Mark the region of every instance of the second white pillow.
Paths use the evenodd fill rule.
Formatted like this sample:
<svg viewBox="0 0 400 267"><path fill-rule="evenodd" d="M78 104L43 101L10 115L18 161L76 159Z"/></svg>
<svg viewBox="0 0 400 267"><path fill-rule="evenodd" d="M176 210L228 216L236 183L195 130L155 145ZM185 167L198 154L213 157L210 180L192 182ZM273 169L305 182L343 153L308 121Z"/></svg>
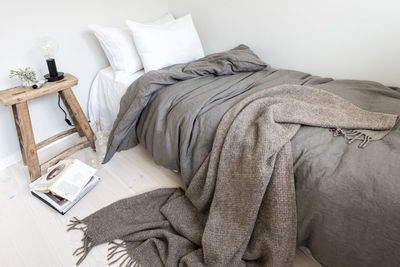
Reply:
<svg viewBox="0 0 400 267"><path fill-rule="evenodd" d="M146 72L153 70L157 70L167 66L187 62L198 59L204 56L204 53L199 36L194 26L191 15L186 15L186 16L164 24L162 25L155 25L143 24L127 20L127 24L132 32L136 47Z"/></svg>
<svg viewBox="0 0 400 267"><path fill-rule="evenodd" d="M130 31L127 29L123 29L111 27L108 27L92 24L88 27L93 31L105 53L114 72L114 79L117 80L132 74L143 68L142 62L134 44ZM152 23L159 24L163 24L175 19L169 12Z"/></svg>

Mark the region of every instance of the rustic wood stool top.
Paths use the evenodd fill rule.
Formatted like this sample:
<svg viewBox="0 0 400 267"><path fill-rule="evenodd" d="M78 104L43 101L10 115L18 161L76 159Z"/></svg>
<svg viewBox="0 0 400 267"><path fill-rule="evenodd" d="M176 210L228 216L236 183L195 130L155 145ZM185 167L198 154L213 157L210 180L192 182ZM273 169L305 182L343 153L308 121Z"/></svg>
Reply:
<svg viewBox="0 0 400 267"><path fill-rule="evenodd" d="M65 74L64 79L54 82L49 82L45 84L39 89L33 89L30 87L24 87L20 86L0 91L0 101L6 106L14 105L15 104L20 103L43 96L63 90L78 85L78 79L70 74Z"/></svg>
<svg viewBox="0 0 400 267"><path fill-rule="evenodd" d="M16 87L0 91L0 102L7 106L12 106L15 124L20 146L22 157L24 164L28 166L31 181L40 177L42 173L45 173L49 167L55 164L59 161L71 155L80 149L90 146L95 150L95 136L76 98L70 88L78 84L78 79L70 74L65 74L64 79L54 82L49 82L37 90L27 87ZM64 104L74 124L74 128L69 129L47 139L37 144L35 142L27 101L47 95L53 93L58 93ZM76 132L82 137L85 136L87 140L67 149L55 157L40 165L38 159L37 150L59 139L67 136Z"/></svg>

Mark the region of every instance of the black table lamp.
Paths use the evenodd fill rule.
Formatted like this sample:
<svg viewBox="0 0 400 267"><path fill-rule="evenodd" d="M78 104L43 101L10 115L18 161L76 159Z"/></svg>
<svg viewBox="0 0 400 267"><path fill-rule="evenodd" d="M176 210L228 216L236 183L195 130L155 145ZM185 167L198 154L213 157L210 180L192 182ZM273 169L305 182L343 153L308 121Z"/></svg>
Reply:
<svg viewBox="0 0 400 267"><path fill-rule="evenodd" d="M57 41L51 38L47 37L45 37L41 43L40 47L44 56L46 60L49 72L49 73L43 76L50 82L52 82L60 80L64 78L64 73L62 72L58 72L55 61L54 57L58 50L58 45Z"/></svg>

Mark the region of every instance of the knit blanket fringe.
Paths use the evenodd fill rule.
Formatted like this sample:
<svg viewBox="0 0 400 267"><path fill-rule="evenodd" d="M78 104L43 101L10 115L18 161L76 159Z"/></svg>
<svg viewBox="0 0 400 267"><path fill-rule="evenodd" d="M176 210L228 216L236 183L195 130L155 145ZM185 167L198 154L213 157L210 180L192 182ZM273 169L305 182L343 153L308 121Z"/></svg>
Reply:
<svg viewBox="0 0 400 267"><path fill-rule="evenodd" d="M124 241L116 242L118 241L110 241L109 244L107 257L108 265L118 264L119 262L119 267L144 267L129 256L127 249L126 242ZM74 251L72 255L75 256L81 256L75 264L78 265L83 262L86 257L94 246L95 246L90 237L87 233L87 225L82 221L75 217L69 221L67 230L68 232L72 230L79 230L83 233L83 237L81 240L83 245Z"/></svg>
<svg viewBox="0 0 400 267"><path fill-rule="evenodd" d="M335 128L337 129L331 129L332 132L333 130L333 135L336 136L342 136L346 139L348 144L350 144L357 140L361 140L360 144L357 146L360 148L364 148L369 144L372 139L374 138L361 130L346 130L339 128Z"/></svg>
<svg viewBox="0 0 400 267"><path fill-rule="evenodd" d="M120 263L119 267L142 267L142 265L137 262L138 261L133 260L129 254L127 249L126 242L122 241L118 243L115 241L111 241L113 242L109 242L108 254L107 256L108 264L111 265L115 263Z"/></svg>
<svg viewBox="0 0 400 267"><path fill-rule="evenodd" d="M74 251L73 254L75 256L80 256L80 257L77 262L76 265L78 265L83 261L94 246L94 244L91 239L89 235L87 233L87 225L80 220L75 217L72 217L74 218L70 220L70 222L67 226L67 231L74 230L79 230L83 232L83 237L81 240L83 244L83 245Z"/></svg>

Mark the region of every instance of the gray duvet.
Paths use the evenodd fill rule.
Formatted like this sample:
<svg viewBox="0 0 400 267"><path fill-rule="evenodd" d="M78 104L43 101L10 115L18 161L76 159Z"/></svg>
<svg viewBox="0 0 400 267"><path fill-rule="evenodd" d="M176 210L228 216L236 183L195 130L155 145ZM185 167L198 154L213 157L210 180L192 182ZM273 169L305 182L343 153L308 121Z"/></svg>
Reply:
<svg viewBox="0 0 400 267"><path fill-rule="evenodd" d="M295 177L298 224L298 245L307 246L318 261L327 266L395 266L400 264L400 127L398 122L394 128L383 140L371 143L364 149L356 149L357 144L346 145L344 138L336 138L326 129L303 126L292 140ZM277 70L260 62L247 70L223 69L225 73L203 73L201 69L196 69L196 64L188 65L177 65L159 72L150 72L131 86L122 100L120 113L114 126L118 126L128 115L141 114L132 119L130 126L120 131L113 131L105 161L109 160L114 152L132 147L138 143L143 145L151 152L156 163L180 172L186 185L209 153L218 123L227 110L245 97L263 89L283 84L300 84L323 89L341 96L363 109L400 115L400 89L390 88L374 82L362 81L338 81L289 70ZM186 77L179 77L179 82L173 76L164 74L184 67L191 68ZM160 80L164 82L154 82L145 94L141 89L146 84Z"/></svg>

